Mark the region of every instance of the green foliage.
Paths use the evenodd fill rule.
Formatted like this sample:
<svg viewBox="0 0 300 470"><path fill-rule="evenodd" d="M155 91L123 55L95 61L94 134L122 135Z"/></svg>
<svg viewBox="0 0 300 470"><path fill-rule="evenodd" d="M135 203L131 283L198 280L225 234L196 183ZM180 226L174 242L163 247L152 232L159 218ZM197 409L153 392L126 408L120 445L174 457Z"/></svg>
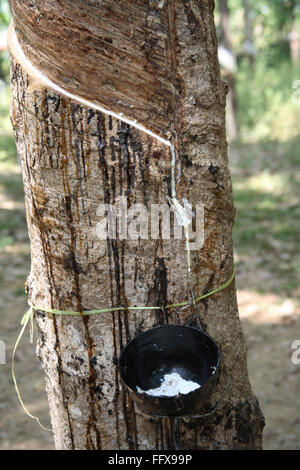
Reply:
<svg viewBox="0 0 300 470"><path fill-rule="evenodd" d="M1 94L2 82L8 83L9 73L9 59L7 51L0 51L0 86L1 84L0 92ZM0 0L0 33L7 30L10 20L10 12L9 5L7 0Z"/></svg>
<svg viewBox="0 0 300 470"><path fill-rule="evenodd" d="M10 21L10 14L9 5L7 0L0 0L0 30L3 28L8 26Z"/></svg>
<svg viewBox="0 0 300 470"><path fill-rule="evenodd" d="M300 105L293 103L292 98L293 91L292 87L293 81L300 77L300 69L293 68L287 55L279 47L274 50L267 48L257 57L253 74L249 69L249 65L246 60L242 61L239 66L237 77L238 117L244 137L254 140L265 138L275 139L277 138L285 140L294 137L300 133Z"/></svg>
<svg viewBox="0 0 300 470"><path fill-rule="evenodd" d="M257 52L252 65L249 59L244 53L243 47L245 40L245 28L244 5L243 0L227 0L230 12L230 23L231 39L238 63L236 81L238 119L241 130L241 137L245 140L277 139L284 140L295 137L300 131L300 104L295 104L292 99L293 90L292 85L294 81L300 79L300 57L298 65L291 64L289 37L293 24L295 24L300 35L300 0L248 0L250 11L249 15L251 23L253 42ZM220 15L217 9L216 14L217 26L220 22Z"/></svg>
<svg viewBox="0 0 300 470"><path fill-rule="evenodd" d="M9 116L9 107L10 95L8 86L3 85L0 89L0 170L4 171L3 170L8 167L16 163L16 147Z"/></svg>

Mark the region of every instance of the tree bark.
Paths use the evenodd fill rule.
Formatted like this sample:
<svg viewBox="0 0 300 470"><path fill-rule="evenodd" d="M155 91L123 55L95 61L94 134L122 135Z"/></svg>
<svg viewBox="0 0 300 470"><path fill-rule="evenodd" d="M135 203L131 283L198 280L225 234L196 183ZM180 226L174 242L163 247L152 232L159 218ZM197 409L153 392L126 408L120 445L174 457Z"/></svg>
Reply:
<svg viewBox="0 0 300 470"><path fill-rule="evenodd" d="M139 202L150 208L153 203L165 203L167 194L171 195L171 149L156 139L118 119L75 103L39 83L29 75L12 49L11 74L12 100L11 117L21 160L32 261L27 290L32 303L41 307L80 311L105 307L160 305L189 299L192 288L197 296L219 286L229 278L233 270L232 227L234 217L224 121L226 87L220 79L212 1L87 1L83 12L81 1L30 2L11 0L18 38L28 58L44 73L80 95L125 114L165 137L173 135L177 152L175 173L177 198L186 197L192 204L201 203L205 206L205 241L201 250L192 251L192 273L187 275L185 244L183 240L99 239L94 232L98 222L97 207L104 203L118 205L122 196L127 196L129 205ZM35 318L39 330L38 353L44 369L56 449L260 449L263 419L257 400L251 390L247 372L246 349L238 315L234 282L227 289L200 302L198 308L204 328L217 341L222 353L222 361L229 374L229 388L218 410L208 418L179 420L152 418L143 414L135 405L120 382L116 361L126 343L138 333L164 321L160 311L125 311L92 316L67 317L36 312ZM194 323L192 310L168 310L168 323ZM212 406L224 387L225 379L223 374L207 409ZM101 77L113 85L108 92ZM68 38L68 47L62 46L61 37ZM133 106L125 109L122 103L124 99Z"/></svg>

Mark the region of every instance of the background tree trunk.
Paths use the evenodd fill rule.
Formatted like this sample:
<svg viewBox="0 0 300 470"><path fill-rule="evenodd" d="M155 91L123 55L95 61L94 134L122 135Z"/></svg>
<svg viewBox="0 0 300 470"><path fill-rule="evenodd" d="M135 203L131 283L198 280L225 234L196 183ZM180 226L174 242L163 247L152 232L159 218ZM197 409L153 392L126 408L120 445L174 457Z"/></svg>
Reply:
<svg viewBox="0 0 300 470"><path fill-rule="evenodd" d="M291 61L293 65L297 66L299 62L300 56L300 37L299 32L298 23L296 19L296 4L295 0L290 1L291 15L291 30L289 36L290 53L291 57Z"/></svg>
<svg viewBox="0 0 300 470"><path fill-rule="evenodd" d="M29 59L45 73L79 95L110 106L114 111L123 112L123 97L128 98L128 115L166 137L176 134L176 189L178 197L187 197L190 202L205 204L205 241L202 250L192 252L192 274L187 276L184 240L99 240L95 233L98 218L96 213L99 203L118 204L121 196L127 195L129 205L138 201L149 207L153 203L165 203L166 194L170 194L170 149L156 139L114 118L70 101L39 83L27 73L12 49L11 75L12 95L11 117L22 164L27 216L31 245L32 263L26 289L33 304L47 308L83 310L120 305L159 305L188 299L192 288L197 296L222 284L230 277L233 267L231 231L234 217L224 124L225 88L219 73L212 1L177 1L101 2L88 0L84 12L80 1L34 2L12 0L12 9L18 37ZM130 399L120 382L115 362L125 344L139 332L163 322L162 315L148 311L130 311L86 317L62 317L37 312L36 319L39 330L38 351L44 370L56 448L64 449L260 449L263 418L248 380L245 345L238 316L234 283L229 288L201 302L199 310L204 327L221 347L223 361L230 375L229 389L219 410L209 418L184 420L156 419L143 415ZM168 310L168 322L173 323L193 322L191 310ZM223 389L226 378L222 375L211 405ZM124 52L124 36L128 47L138 50L138 56ZM101 78L112 85L106 89ZM116 53L106 52L111 46Z"/></svg>
<svg viewBox="0 0 300 470"><path fill-rule="evenodd" d="M251 6L248 0L243 0L244 18L244 28L245 30L243 50L243 56L248 58L252 74L254 72L254 68L256 51L253 39L252 27L251 14Z"/></svg>
<svg viewBox="0 0 300 470"><path fill-rule="evenodd" d="M233 71L229 69L224 69L224 78L228 86L227 105L227 110L226 114L228 135L230 141L237 139L239 135L239 128L237 116L237 101L236 94L235 75L235 71ZM229 51L234 55L231 38L229 18L230 13L227 0L219 0L220 19L221 35L221 41L225 48Z"/></svg>

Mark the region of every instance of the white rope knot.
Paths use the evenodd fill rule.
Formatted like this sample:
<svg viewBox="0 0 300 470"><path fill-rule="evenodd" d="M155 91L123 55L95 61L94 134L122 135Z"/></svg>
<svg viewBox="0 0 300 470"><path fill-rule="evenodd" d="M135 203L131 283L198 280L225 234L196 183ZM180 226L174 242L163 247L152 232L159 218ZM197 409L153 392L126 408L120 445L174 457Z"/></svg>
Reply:
<svg viewBox="0 0 300 470"><path fill-rule="evenodd" d="M192 206L186 198L182 198L183 205L179 202L177 198L175 197L169 198L171 197L167 196L167 201L168 199L169 204L175 215L178 223L180 226L187 227L191 224L193 215Z"/></svg>
<svg viewBox="0 0 300 470"><path fill-rule="evenodd" d="M187 255L187 264L188 272L191 272L190 246L189 241L189 228L192 222L192 217L193 219L194 214L192 210L192 206L186 198L182 198L183 206L175 196L171 198L167 196L167 199L179 225L180 226L184 227Z"/></svg>

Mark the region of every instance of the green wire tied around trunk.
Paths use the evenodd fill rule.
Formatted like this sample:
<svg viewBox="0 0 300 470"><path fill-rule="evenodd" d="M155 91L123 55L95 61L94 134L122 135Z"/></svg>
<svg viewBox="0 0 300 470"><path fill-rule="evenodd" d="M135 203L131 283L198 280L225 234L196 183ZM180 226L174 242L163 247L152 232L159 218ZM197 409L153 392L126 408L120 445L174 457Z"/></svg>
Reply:
<svg viewBox="0 0 300 470"><path fill-rule="evenodd" d="M48 431L53 432L53 430L42 425L38 417L35 416L30 413L24 403L19 390L15 372L15 357L16 351L26 328L29 322L30 328L30 343L33 343L33 319L35 311L40 311L56 315L73 316L81 316L92 315L115 312L115 311L136 310L161 310L162 306L142 306L124 307L124 306L100 309L81 311L82 312L74 311L60 310L40 307L33 305L29 300L28 302L29 308L24 315L21 322L22 328L15 344L12 355L12 376L19 401L27 415L31 418L36 420L41 428ZM235 274L235 270L234 268L232 274L230 277L223 285L213 290L194 299L195 304L196 303L210 296L227 288L233 281ZM190 301L183 301L183 302L165 305L163 309L170 309L184 307L192 305Z"/></svg>

